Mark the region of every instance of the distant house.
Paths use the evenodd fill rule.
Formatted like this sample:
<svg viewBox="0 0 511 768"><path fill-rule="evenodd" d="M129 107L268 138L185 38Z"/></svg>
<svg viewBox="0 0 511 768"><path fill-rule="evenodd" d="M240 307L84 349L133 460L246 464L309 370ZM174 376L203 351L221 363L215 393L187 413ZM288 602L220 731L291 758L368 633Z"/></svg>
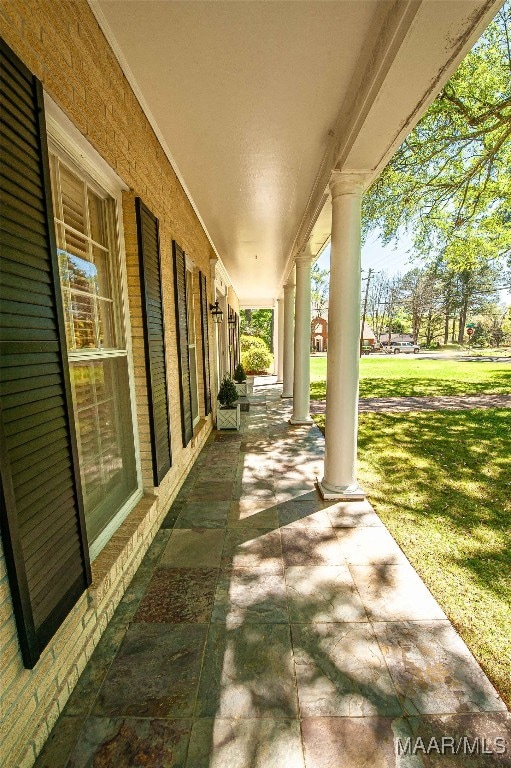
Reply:
<svg viewBox="0 0 511 768"><path fill-rule="evenodd" d="M365 322L363 331L362 340L362 345L367 345L374 346L376 339L376 337L371 327Z"/></svg>
<svg viewBox="0 0 511 768"><path fill-rule="evenodd" d="M326 352L328 345L328 323L327 318L328 310L324 310L323 312L313 318L311 322L311 350L318 352Z"/></svg>
<svg viewBox="0 0 511 768"><path fill-rule="evenodd" d="M328 309L313 317L311 323L311 350L317 352L326 352L328 347ZM372 328L365 322L362 340L363 345L367 345L374 346L376 338Z"/></svg>

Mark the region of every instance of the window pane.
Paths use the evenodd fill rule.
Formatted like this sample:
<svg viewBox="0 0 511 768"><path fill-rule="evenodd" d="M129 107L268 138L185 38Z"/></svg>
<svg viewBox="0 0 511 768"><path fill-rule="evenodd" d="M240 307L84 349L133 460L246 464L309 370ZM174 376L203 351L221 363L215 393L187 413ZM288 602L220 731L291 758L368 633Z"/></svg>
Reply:
<svg viewBox="0 0 511 768"><path fill-rule="evenodd" d="M110 300L106 300L98 298L96 302L98 313L98 347L101 349L112 349L116 347L115 340L113 310L113 304Z"/></svg>
<svg viewBox="0 0 511 768"><path fill-rule="evenodd" d="M97 271L95 265L89 261L67 252L70 288L93 294L97 293Z"/></svg>
<svg viewBox="0 0 511 768"><path fill-rule="evenodd" d="M65 250L70 254L84 261L91 262L90 258L88 244L86 239L66 229L64 230L65 240Z"/></svg>
<svg viewBox="0 0 511 768"><path fill-rule="evenodd" d="M187 296L188 327L189 344L192 345L196 343L195 332L195 319L194 306L193 283L192 273L190 270L186 270Z"/></svg>
<svg viewBox="0 0 511 768"><path fill-rule="evenodd" d="M72 317L72 307L70 291L63 287L62 291L63 307L67 345L69 350L71 351L75 349L75 344Z"/></svg>
<svg viewBox="0 0 511 768"><path fill-rule="evenodd" d="M95 305L95 301L92 296L82 293L71 291L71 309L73 341L73 348L77 350L81 349L97 347L96 338Z"/></svg>
<svg viewBox="0 0 511 768"><path fill-rule="evenodd" d="M191 399L192 419L194 425L199 417L198 393L197 374L196 347L195 322L195 310L193 288L193 276L191 270L186 270L187 304L188 334L189 348L188 346L189 358Z"/></svg>
<svg viewBox="0 0 511 768"><path fill-rule="evenodd" d="M92 245L92 257L96 272L96 292L103 297L113 298L109 264L109 253L99 247Z"/></svg>
<svg viewBox="0 0 511 768"><path fill-rule="evenodd" d="M85 184L68 169L64 166L60 164L60 175L63 218L65 223L82 234L86 234L85 197Z"/></svg>
<svg viewBox="0 0 511 768"><path fill-rule="evenodd" d="M195 423L199 416L198 393L197 370L196 351L196 347L189 347L190 379L191 398L192 418L193 422Z"/></svg>
<svg viewBox="0 0 511 768"><path fill-rule="evenodd" d="M90 190L88 190L89 222L90 220L90 236L95 242L105 246L107 245L106 236L106 227L104 213L105 202L103 200Z"/></svg>
<svg viewBox="0 0 511 768"><path fill-rule="evenodd" d="M136 476L133 452L133 436L129 411L127 359L123 357L103 360L73 362L70 367L79 446L80 464L86 511L86 522L89 540L93 541L115 515L125 499L136 487Z"/></svg>

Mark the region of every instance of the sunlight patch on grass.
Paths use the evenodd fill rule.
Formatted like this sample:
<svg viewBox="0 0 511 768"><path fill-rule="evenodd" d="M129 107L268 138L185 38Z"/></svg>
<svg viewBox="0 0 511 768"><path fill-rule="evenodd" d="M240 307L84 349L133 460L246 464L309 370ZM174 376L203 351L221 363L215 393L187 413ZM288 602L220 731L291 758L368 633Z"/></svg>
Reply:
<svg viewBox="0 0 511 768"><path fill-rule="evenodd" d="M509 706L511 702L511 504L511 409L476 409L468 411L450 411L403 413L367 413L360 416L358 478L379 515L437 599ZM317 425L324 430L325 416L314 416Z"/></svg>
<svg viewBox="0 0 511 768"><path fill-rule="evenodd" d="M478 362L467 362L459 360L433 360L408 357L362 358L360 362L360 397L397 397L474 394L511 394L511 367L510 363ZM326 394L326 376L327 358L311 358L311 399L324 399Z"/></svg>

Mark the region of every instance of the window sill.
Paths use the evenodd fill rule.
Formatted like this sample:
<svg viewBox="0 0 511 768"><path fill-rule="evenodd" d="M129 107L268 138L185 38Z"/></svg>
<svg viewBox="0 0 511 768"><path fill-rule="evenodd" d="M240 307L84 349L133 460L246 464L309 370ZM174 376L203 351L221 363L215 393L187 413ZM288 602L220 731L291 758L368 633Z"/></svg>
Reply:
<svg viewBox="0 0 511 768"><path fill-rule="evenodd" d="M148 540L151 528L157 520L157 499L155 495L146 493L134 507L92 564L92 583L88 590L89 604L93 607L99 606L112 592L119 593L119 600L130 582L150 542L144 547L144 543Z"/></svg>

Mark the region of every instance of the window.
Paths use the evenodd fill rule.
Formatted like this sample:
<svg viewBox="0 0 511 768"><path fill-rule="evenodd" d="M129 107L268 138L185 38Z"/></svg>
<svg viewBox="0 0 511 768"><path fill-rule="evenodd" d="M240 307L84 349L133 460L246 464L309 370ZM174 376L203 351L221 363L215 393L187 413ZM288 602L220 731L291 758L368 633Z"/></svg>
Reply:
<svg viewBox="0 0 511 768"><path fill-rule="evenodd" d="M117 240L116 202L86 174L55 154L50 156L57 246L74 412L87 532L92 557L104 544L122 518L118 514L136 492L138 487L130 396L126 335L123 322L121 278Z"/></svg>
<svg viewBox="0 0 511 768"><path fill-rule="evenodd" d="M195 309L193 285L193 273L187 266L186 275L186 287L188 326L188 347L190 374L191 404L193 427L197 424L199 420L198 389L197 362L196 339L196 326Z"/></svg>

